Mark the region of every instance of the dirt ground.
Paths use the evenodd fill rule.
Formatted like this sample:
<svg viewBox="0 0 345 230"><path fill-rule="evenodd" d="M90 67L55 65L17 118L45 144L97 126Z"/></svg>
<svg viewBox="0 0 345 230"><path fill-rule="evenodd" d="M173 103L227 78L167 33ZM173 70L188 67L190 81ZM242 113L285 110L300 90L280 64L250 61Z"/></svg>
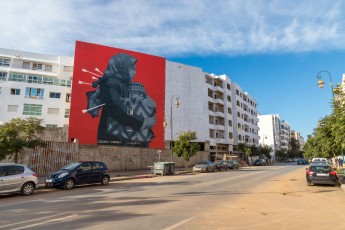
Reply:
<svg viewBox="0 0 345 230"><path fill-rule="evenodd" d="M244 191L244 194L228 201L223 201L223 206L215 208L206 214L199 217L179 229L193 229L197 222L198 229L222 229L243 230L294 229L299 230L320 229L345 229L345 194L340 187L326 186L306 186L305 169L301 169L277 178L272 178L272 181L261 185L253 191Z"/></svg>

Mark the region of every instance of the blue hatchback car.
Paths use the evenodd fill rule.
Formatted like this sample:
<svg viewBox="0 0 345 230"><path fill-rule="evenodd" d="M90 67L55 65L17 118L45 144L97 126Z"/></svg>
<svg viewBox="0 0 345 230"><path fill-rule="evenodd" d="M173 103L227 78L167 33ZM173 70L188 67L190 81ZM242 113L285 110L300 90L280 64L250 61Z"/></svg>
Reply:
<svg viewBox="0 0 345 230"><path fill-rule="evenodd" d="M51 173L46 177L45 182L45 186L50 188L51 187L62 187L65 189L69 190L75 187L77 185L99 183L103 185L108 185L110 180L110 176L108 168L103 162L91 161L85 162L77 162L71 163L65 166L57 171Z"/></svg>

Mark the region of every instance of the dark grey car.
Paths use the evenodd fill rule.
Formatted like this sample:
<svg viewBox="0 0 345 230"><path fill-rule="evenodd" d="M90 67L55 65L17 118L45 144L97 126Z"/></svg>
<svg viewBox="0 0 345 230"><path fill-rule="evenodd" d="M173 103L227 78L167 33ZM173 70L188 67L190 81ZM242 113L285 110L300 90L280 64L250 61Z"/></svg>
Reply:
<svg viewBox="0 0 345 230"><path fill-rule="evenodd" d="M328 184L338 186L340 185L336 171L328 164L322 163L312 163L307 169L306 173L306 177L307 183L308 186L316 184Z"/></svg>
<svg viewBox="0 0 345 230"><path fill-rule="evenodd" d="M25 165L21 164L9 163L0 163L0 194L16 193L19 192L23 195L31 195L37 187L38 183L38 175Z"/></svg>

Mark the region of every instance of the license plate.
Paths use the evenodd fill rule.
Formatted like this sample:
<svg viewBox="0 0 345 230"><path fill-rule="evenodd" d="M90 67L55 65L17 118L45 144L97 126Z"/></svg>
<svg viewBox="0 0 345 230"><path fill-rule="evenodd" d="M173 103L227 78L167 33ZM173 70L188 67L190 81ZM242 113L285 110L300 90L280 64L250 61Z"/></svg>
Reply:
<svg viewBox="0 0 345 230"><path fill-rule="evenodd" d="M320 176L328 176L328 174L326 173L318 173L315 175Z"/></svg>
<svg viewBox="0 0 345 230"><path fill-rule="evenodd" d="M46 179L47 184L48 183L51 183L52 181L52 179Z"/></svg>

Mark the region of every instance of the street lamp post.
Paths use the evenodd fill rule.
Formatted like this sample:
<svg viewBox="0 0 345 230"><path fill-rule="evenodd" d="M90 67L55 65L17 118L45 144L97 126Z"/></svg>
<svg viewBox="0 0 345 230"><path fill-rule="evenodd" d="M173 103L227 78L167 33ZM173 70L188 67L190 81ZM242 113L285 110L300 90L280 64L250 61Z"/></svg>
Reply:
<svg viewBox="0 0 345 230"><path fill-rule="evenodd" d="M321 78L321 73L328 73L330 80L330 84L332 92L332 99L334 99L334 91L333 84L332 80L331 75L328 71L322 70L324 71L320 71L317 75L318 83L316 84L320 87L318 88L323 88L325 84L323 80Z"/></svg>
<svg viewBox="0 0 345 230"><path fill-rule="evenodd" d="M171 98L171 105L170 116L166 116L169 117L170 117L170 128L171 134L170 141L171 157L171 162L173 162L173 143L172 145L173 139L173 99L176 98L176 100L174 104L176 108L178 108L180 104L179 103L179 97L177 95L173 95ZM167 127L167 123L166 119L164 119L164 122L163 125L165 129Z"/></svg>
<svg viewBox="0 0 345 230"><path fill-rule="evenodd" d="M325 84L323 80L321 78L321 73L327 73L329 75L330 83L332 94L332 100L336 99L334 97L334 91L333 84L330 72L329 72L325 70L322 71L320 71L317 75L318 83L316 84L320 87L318 88L323 88ZM344 154L341 146L341 149L342 159L344 163ZM345 169L344 171L344 176L345 174Z"/></svg>

